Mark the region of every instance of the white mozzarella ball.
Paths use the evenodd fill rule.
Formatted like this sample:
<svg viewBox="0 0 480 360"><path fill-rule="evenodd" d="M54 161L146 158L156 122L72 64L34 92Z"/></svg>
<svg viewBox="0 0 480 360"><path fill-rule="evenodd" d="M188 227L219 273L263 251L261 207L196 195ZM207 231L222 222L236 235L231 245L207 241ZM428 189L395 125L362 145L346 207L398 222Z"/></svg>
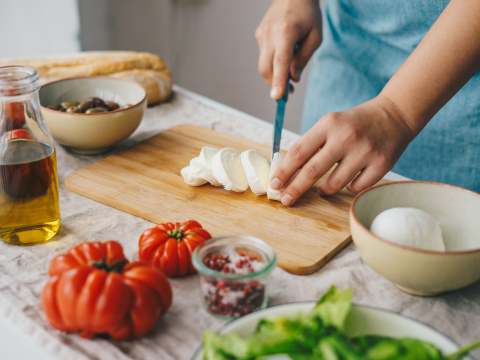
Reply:
<svg viewBox="0 0 480 360"><path fill-rule="evenodd" d="M377 215L373 221L370 228L372 233L385 240L402 245L426 250L445 251L445 247L440 226L433 216L422 210L414 208L398 207L386 210Z"/></svg>

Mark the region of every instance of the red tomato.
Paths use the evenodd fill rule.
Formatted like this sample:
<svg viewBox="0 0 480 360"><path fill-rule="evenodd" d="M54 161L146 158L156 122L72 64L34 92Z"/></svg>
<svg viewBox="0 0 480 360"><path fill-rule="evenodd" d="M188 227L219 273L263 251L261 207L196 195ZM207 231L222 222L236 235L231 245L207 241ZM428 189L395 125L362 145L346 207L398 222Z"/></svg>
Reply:
<svg viewBox="0 0 480 360"><path fill-rule="evenodd" d="M127 263L121 245L113 240L105 243L95 242L85 242L54 258L49 269L50 278L41 295L43 309L52 326L59 330L73 332L81 331L80 336L90 338L97 334L109 334L113 339L122 340L140 337L153 330L159 319L170 307L172 300L172 291L169 281L161 271L142 262Z"/></svg>
<svg viewBox="0 0 480 360"><path fill-rule="evenodd" d="M9 132L8 139L10 140L20 138L28 139L32 139L32 138L28 130L24 129L16 129L18 130L13 130Z"/></svg>
<svg viewBox="0 0 480 360"><path fill-rule="evenodd" d="M168 276L183 275L196 272L191 260L194 249L200 244L207 240L211 239L211 235L195 220L191 220L184 223L171 223L159 224L154 228L146 230L141 236L139 240L139 257L141 261L145 261L161 270Z"/></svg>
<svg viewBox="0 0 480 360"><path fill-rule="evenodd" d="M23 102L9 102L4 104L4 117L9 120L12 126L12 129L21 129L25 124L25 107Z"/></svg>

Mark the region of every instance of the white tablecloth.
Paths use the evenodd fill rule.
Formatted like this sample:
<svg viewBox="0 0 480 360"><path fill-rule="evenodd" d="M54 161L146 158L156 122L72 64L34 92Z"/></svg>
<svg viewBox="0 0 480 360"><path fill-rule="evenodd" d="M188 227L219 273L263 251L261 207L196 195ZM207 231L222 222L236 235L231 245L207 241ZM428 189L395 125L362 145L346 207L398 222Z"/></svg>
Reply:
<svg viewBox="0 0 480 360"><path fill-rule="evenodd" d="M137 257L137 244L140 233L155 224L70 192L63 186L66 176L109 155L93 156L78 155L61 146L57 146L62 226L57 236L47 244L20 248L0 242L0 310L36 342L60 359L78 360L91 359L105 360L116 359L134 359L189 360L200 344L201 329L218 329L224 322L212 318L201 309L198 279L196 275L171 279L174 292L174 302L168 313L159 322L155 331L142 339L132 341L118 342L103 339L85 340L74 334L67 334L57 331L50 326L41 309L39 296L48 278L48 266L53 257L84 241L103 241L114 239L121 243L129 260ZM480 283L456 292L432 298L423 298L407 295L382 278L362 262L354 246L350 245L316 273L308 276L294 276L280 269L274 269L269 292L271 305L291 302L317 300L333 283L342 288L351 287L355 290L355 303L379 307L401 313L428 324L448 335L462 345L480 337ZM176 93L170 102L147 110L144 120L133 136L118 146L114 151L128 147L163 130L182 123L191 123L268 144L271 139L271 132L255 124L235 116L223 114ZM287 140L281 144L286 149L292 145L293 141ZM480 358L480 351L473 354Z"/></svg>

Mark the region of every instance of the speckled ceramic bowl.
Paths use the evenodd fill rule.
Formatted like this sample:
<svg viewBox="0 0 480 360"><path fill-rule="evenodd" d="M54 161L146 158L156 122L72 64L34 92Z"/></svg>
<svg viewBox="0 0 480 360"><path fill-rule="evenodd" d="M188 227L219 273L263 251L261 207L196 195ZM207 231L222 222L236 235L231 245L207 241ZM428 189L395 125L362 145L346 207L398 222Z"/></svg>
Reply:
<svg viewBox="0 0 480 360"><path fill-rule="evenodd" d="M125 139L132 134L141 122L147 103L147 97L145 89L135 82L105 77L81 77L61 80L44 85L40 90L40 100L42 107L42 113L54 139L61 144L70 147L73 151L83 154L98 154L111 150L115 144ZM81 101L89 97L98 97L105 101L113 101L122 106L129 104L134 106L109 112L92 114L68 113L52 110L45 107L51 104L58 104L65 101Z"/></svg>
<svg viewBox="0 0 480 360"><path fill-rule="evenodd" d="M416 295L431 296L461 288L480 280L480 194L457 187L438 183L414 181L407 181L381 185L365 190L356 196L350 207L350 226L353 240L363 260L378 273L394 283L401 290ZM439 222L446 247L446 252L430 251L403 246L382 239L373 234L369 229L374 218L383 211L394 207L412 207L424 210L430 214Z"/></svg>

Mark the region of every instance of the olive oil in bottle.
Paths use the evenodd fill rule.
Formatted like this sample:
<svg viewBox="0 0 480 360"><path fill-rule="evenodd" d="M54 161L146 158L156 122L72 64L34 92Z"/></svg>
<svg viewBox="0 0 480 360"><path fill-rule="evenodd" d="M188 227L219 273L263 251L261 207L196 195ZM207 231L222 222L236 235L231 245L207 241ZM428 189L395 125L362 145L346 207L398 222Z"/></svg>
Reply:
<svg viewBox="0 0 480 360"><path fill-rule="evenodd" d="M27 139L9 140L9 145L0 156L0 237L3 241L15 245L33 245L48 241L57 233L60 223L60 216L56 159L55 151L53 147L44 143Z"/></svg>

